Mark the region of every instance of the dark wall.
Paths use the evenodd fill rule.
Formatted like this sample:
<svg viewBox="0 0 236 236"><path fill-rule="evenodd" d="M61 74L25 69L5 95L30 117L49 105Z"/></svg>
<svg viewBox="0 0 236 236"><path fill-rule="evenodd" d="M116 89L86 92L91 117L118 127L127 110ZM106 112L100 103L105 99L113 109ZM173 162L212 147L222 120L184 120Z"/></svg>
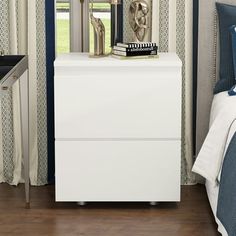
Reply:
<svg viewBox="0 0 236 236"><path fill-rule="evenodd" d="M193 133L194 155L196 151L196 117L197 99L197 70L198 52L198 23L199 5L199 0L193 0Z"/></svg>
<svg viewBox="0 0 236 236"><path fill-rule="evenodd" d="M123 0L121 5L118 5L118 9L117 16L118 16L117 20L118 30L118 34L117 42L123 42ZM115 44L114 31L115 33L115 23L114 25L115 17L115 10L113 4L111 7L111 46L114 46Z"/></svg>
<svg viewBox="0 0 236 236"><path fill-rule="evenodd" d="M54 1L51 1L45 0L45 7L46 27L46 61L47 89L47 117L48 145L48 182L53 182L54 180L55 166L54 162L55 158L54 133L54 65L53 65L55 58L55 28Z"/></svg>

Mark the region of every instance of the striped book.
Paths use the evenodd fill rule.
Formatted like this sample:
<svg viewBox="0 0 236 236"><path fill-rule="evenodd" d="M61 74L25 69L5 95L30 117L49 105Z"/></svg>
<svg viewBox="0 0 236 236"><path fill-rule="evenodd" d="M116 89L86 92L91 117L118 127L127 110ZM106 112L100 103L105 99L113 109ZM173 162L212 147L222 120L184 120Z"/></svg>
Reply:
<svg viewBox="0 0 236 236"><path fill-rule="evenodd" d="M155 43L150 42L146 42L138 43L132 42L130 43L117 43L117 45L116 46L124 48L139 48L150 47L154 47L158 45Z"/></svg>
<svg viewBox="0 0 236 236"><path fill-rule="evenodd" d="M156 46L140 47L135 47L131 48L127 47L114 46L113 49L114 50L116 50L126 52L136 52L149 51L158 50L158 47Z"/></svg>
<svg viewBox="0 0 236 236"><path fill-rule="evenodd" d="M128 57L137 56L142 56L153 55L157 55L157 50L153 50L135 51L132 52L128 51L124 51L114 50L113 48L113 54L115 55Z"/></svg>

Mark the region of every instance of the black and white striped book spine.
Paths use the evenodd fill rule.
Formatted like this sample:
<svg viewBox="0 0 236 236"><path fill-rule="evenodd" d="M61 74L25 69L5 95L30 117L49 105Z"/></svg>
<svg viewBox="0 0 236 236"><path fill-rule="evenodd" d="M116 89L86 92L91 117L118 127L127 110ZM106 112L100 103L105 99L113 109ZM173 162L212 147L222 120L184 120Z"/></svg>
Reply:
<svg viewBox="0 0 236 236"><path fill-rule="evenodd" d="M144 56L153 55L157 55L157 50L145 51L136 51L130 52L115 50L113 50L113 54L116 55L128 57L137 56Z"/></svg>
<svg viewBox="0 0 236 236"><path fill-rule="evenodd" d="M113 49L116 50L127 52L134 52L147 51L151 51L156 50L157 52L158 48L157 46L153 46L138 48L128 48L116 46L114 46Z"/></svg>
<svg viewBox="0 0 236 236"><path fill-rule="evenodd" d="M126 48L141 48L150 47L154 47L158 45L155 43L147 42L143 42L145 43L117 43L117 45L115 46Z"/></svg>

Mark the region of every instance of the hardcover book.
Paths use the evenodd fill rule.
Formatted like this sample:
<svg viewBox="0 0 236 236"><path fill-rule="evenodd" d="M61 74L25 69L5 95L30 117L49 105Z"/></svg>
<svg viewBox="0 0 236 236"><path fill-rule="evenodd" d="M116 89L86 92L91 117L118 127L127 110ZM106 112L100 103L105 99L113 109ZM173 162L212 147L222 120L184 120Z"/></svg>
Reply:
<svg viewBox="0 0 236 236"><path fill-rule="evenodd" d="M157 50L140 51L135 51L131 52L129 51L125 51L113 50L113 54L121 56L131 57L134 56L138 56L153 55L157 55Z"/></svg>
<svg viewBox="0 0 236 236"><path fill-rule="evenodd" d="M141 48L146 47L157 46L156 43L147 42L141 43L134 43L130 42L132 43L117 43L118 48L119 47L128 48Z"/></svg>
<svg viewBox="0 0 236 236"><path fill-rule="evenodd" d="M115 50L127 52L134 52L147 51L151 51L156 50L157 52L158 48L157 46L140 47L135 47L131 48L127 47L114 46L113 49Z"/></svg>

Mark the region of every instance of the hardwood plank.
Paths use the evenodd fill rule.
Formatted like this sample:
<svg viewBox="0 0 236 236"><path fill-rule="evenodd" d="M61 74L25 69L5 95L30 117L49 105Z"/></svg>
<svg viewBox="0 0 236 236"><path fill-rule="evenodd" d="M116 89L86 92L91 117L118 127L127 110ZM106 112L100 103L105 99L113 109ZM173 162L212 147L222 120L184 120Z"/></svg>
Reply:
<svg viewBox="0 0 236 236"><path fill-rule="evenodd" d="M182 202L177 204L173 203L162 203L157 206L152 207L145 203L90 203L83 207L79 207L76 203L54 203L54 186L36 187L32 187L31 192L31 209L24 209L24 186L13 187L6 184L0 184L0 235L9 236L21 235L28 236L46 235L55 236L72 236L76 235L83 236L219 236L215 222L209 205L204 186L199 185L195 186L182 186Z"/></svg>

